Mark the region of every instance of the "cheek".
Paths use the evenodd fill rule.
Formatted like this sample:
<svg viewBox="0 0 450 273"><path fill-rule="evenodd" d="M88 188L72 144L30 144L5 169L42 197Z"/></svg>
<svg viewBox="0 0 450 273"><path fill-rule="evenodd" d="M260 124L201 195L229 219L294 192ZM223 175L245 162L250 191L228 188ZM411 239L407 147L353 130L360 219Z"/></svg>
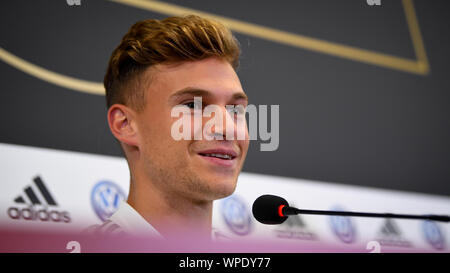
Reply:
<svg viewBox="0 0 450 273"><path fill-rule="evenodd" d="M248 137L244 140L242 140L238 141L240 146L241 146L242 152L246 155L247 152L249 147L249 141Z"/></svg>
<svg viewBox="0 0 450 273"><path fill-rule="evenodd" d="M140 138L142 139L142 143L145 143L145 149L149 152L155 153L154 156L169 156L174 153L170 153L167 151L172 151L183 145L183 140L177 141L173 138L171 134L171 130L172 120L168 118L164 119L161 118L157 119L148 119L142 124L140 132Z"/></svg>
<svg viewBox="0 0 450 273"><path fill-rule="evenodd" d="M245 121L245 139L241 140L238 140L240 145L241 145L243 151L246 155L250 142L250 138L247 124Z"/></svg>
<svg viewBox="0 0 450 273"><path fill-rule="evenodd" d="M239 124L235 127L237 127L237 139L239 144L242 148L243 150L247 151L249 144L249 140L250 142L248 127L246 121L245 124L241 125Z"/></svg>

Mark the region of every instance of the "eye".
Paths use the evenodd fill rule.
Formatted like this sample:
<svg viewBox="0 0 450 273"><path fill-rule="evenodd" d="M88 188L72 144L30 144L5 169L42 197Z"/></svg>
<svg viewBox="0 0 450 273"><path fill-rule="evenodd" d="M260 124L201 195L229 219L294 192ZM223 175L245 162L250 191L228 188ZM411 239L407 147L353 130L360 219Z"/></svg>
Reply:
<svg viewBox="0 0 450 273"><path fill-rule="evenodd" d="M245 106L240 104L236 105L232 105L234 106L227 108L230 114L240 115L245 114Z"/></svg>
<svg viewBox="0 0 450 273"><path fill-rule="evenodd" d="M189 101L182 103L183 106L187 106L189 109L194 110L202 110L203 105L201 104L203 103L199 103L194 100L195 101Z"/></svg>
<svg viewBox="0 0 450 273"><path fill-rule="evenodd" d="M192 109L195 109L195 102L193 101L189 102L182 104Z"/></svg>

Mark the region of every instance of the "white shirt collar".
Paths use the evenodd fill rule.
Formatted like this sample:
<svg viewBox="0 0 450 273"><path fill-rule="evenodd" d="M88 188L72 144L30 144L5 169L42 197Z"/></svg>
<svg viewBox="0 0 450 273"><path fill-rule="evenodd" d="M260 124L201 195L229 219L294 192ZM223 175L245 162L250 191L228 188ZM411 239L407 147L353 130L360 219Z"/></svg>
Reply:
<svg viewBox="0 0 450 273"><path fill-rule="evenodd" d="M126 202L122 201L118 209L109 219L120 226L126 233L135 236L149 236L161 239L163 239L162 235L149 223L131 206Z"/></svg>
<svg viewBox="0 0 450 273"><path fill-rule="evenodd" d="M124 232L130 235L140 237L142 236L155 238L160 239L164 239L164 237L149 223L130 205L126 201L122 201L119 206L118 210L112 215L111 215L109 219L121 227ZM211 239L214 241L220 241L224 240L227 241L230 239L225 235L213 227L211 234Z"/></svg>

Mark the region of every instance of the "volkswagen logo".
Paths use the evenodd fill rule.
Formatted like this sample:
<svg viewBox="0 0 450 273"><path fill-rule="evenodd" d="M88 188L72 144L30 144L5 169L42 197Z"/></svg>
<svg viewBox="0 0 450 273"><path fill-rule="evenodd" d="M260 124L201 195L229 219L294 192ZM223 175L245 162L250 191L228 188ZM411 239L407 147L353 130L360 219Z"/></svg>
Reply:
<svg viewBox="0 0 450 273"><path fill-rule="evenodd" d="M243 236L249 234L251 230L251 216L247 207L244 201L235 195L233 195L221 201L221 209L222 215L227 225L235 234Z"/></svg>
<svg viewBox="0 0 450 273"><path fill-rule="evenodd" d="M332 229L334 233L342 242L350 244L350 243L354 242L356 235L356 231L350 218L351 217L341 216L330 216L330 224ZM331 210L338 211L344 211L341 207L335 207Z"/></svg>
<svg viewBox="0 0 450 273"><path fill-rule="evenodd" d="M124 193L120 187L114 183L109 181L99 181L93 188L91 195L91 204L95 212L99 218L103 221L107 220L114 212L116 212L121 201L125 199L126 197Z"/></svg>
<svg viewBox="0 0 450 273"><path fill-rule="evenodd" d="M445 247L445 239L441 230L437 224L435 222L431 221L424 221L422 225L424 235L426 240L431 246L437 250L443 250Z"/></svg>

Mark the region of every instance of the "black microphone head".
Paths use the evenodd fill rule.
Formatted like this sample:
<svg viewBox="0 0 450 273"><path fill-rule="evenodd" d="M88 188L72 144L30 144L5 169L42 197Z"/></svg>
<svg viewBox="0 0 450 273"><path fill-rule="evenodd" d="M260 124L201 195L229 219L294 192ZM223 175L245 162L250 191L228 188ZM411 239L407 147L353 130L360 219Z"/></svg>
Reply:
<svg viewBox="0 0 450 273"><path fill-rule="evenodd" d="M284 223L283 222L289 217L285 216L280 216L279 211L280 206L283 205L287 207L289 206L288 202L284 198L272 195L262 195L255 200L253 204L252 209L253 215L258 222L265 224L271 224L271 225Z"/></svg>

